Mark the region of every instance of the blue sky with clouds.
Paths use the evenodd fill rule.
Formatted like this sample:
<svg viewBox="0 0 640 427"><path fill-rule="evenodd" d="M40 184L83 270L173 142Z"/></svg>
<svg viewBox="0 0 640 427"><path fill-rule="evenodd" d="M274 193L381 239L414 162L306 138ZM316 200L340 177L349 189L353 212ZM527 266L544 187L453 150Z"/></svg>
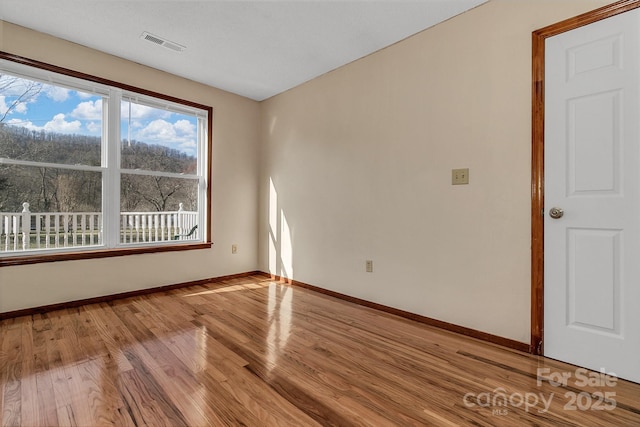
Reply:
<svg viewBox="0 0 640 427"><path fill-rule="evenodd" d="M10 108L20 94L25 92L25 81L13 79L8 85L8 76L4 75L0 80L0 118L6 114L3 122L9 125L24 127L32 130L39 131L97 136L101 136L102 110L102 97L61 87L43 84L41 90L29 99L18 103L14 107ZM176 149L188 155L195 156L197 148L197 118L139 104L122 101L121 138L135 140L151 144L156 144Z"/></svg>

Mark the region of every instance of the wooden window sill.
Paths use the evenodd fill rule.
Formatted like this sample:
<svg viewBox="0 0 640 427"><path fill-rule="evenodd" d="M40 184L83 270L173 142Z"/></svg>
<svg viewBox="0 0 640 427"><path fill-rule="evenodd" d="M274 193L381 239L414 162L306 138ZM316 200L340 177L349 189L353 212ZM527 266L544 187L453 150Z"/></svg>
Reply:
<svg viewBox="0 0 640 427"><path fill-rule="evenodd" d="M212 242L197 242L199 243L140 247L130 248L105 249L82 251L66 253L45 254L41 253L30 255L5 257L0 259L0 267L24 265L41 263L73 260L92 259L115 257L140 254L191 250L208 249L212 247Z"/></svg>

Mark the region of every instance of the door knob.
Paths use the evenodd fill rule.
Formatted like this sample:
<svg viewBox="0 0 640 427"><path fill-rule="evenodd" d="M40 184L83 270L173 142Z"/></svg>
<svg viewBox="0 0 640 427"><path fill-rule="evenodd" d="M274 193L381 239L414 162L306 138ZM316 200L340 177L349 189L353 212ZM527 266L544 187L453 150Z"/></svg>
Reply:
<svg viewBox="0 0 640 427"><path fill-rule="evenodd" d="M563 209L556 207L554 207L550 209L549 213L550 217L554 219L558 219L562 217L564 214L564 213Z"/></svg>

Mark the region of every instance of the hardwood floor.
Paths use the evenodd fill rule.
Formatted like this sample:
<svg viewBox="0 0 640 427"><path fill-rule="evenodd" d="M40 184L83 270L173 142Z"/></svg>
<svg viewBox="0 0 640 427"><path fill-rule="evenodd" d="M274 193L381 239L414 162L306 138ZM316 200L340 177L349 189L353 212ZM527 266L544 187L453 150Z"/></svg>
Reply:
<svg viewBox="0 0 640 427"><path fill-rule="evenodd" d="M605 378L577 370L572 366L482 342L300 288L274 282L260 275L222 282L0 321L0 410L2 426L97 425L138 426L272 426L354 425L383 426L518 426L640 426L640 385L620 380L605 385ZM562 375L568 376L565 385L559 384Z"/></svg>

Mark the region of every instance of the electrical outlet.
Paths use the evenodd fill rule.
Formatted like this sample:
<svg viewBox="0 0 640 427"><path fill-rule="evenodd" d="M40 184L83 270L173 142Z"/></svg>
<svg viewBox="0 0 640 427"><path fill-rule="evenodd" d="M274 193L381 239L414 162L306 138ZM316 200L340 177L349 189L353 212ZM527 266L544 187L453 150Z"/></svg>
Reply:
<svg viewBox="0 0 640 427"><path fill-rule="evenodd" d="M373 271L373 261L371 260L366 260L366 272L372 273Z"/></svg>
<svg viewBox="0 0 640 427"><path fill-rule="evenodd" d="M465 168L461 169L453 169L452 172L452 185L458 185L469 184L469 170L468 168Z"/></svg>
<svg viewBox="0 0 640 427"><path fill-rule="evenodd" d="M237 254L238 249L238 245L236 244L232 244L231 249L231 253L233 254Z"/></svg>

